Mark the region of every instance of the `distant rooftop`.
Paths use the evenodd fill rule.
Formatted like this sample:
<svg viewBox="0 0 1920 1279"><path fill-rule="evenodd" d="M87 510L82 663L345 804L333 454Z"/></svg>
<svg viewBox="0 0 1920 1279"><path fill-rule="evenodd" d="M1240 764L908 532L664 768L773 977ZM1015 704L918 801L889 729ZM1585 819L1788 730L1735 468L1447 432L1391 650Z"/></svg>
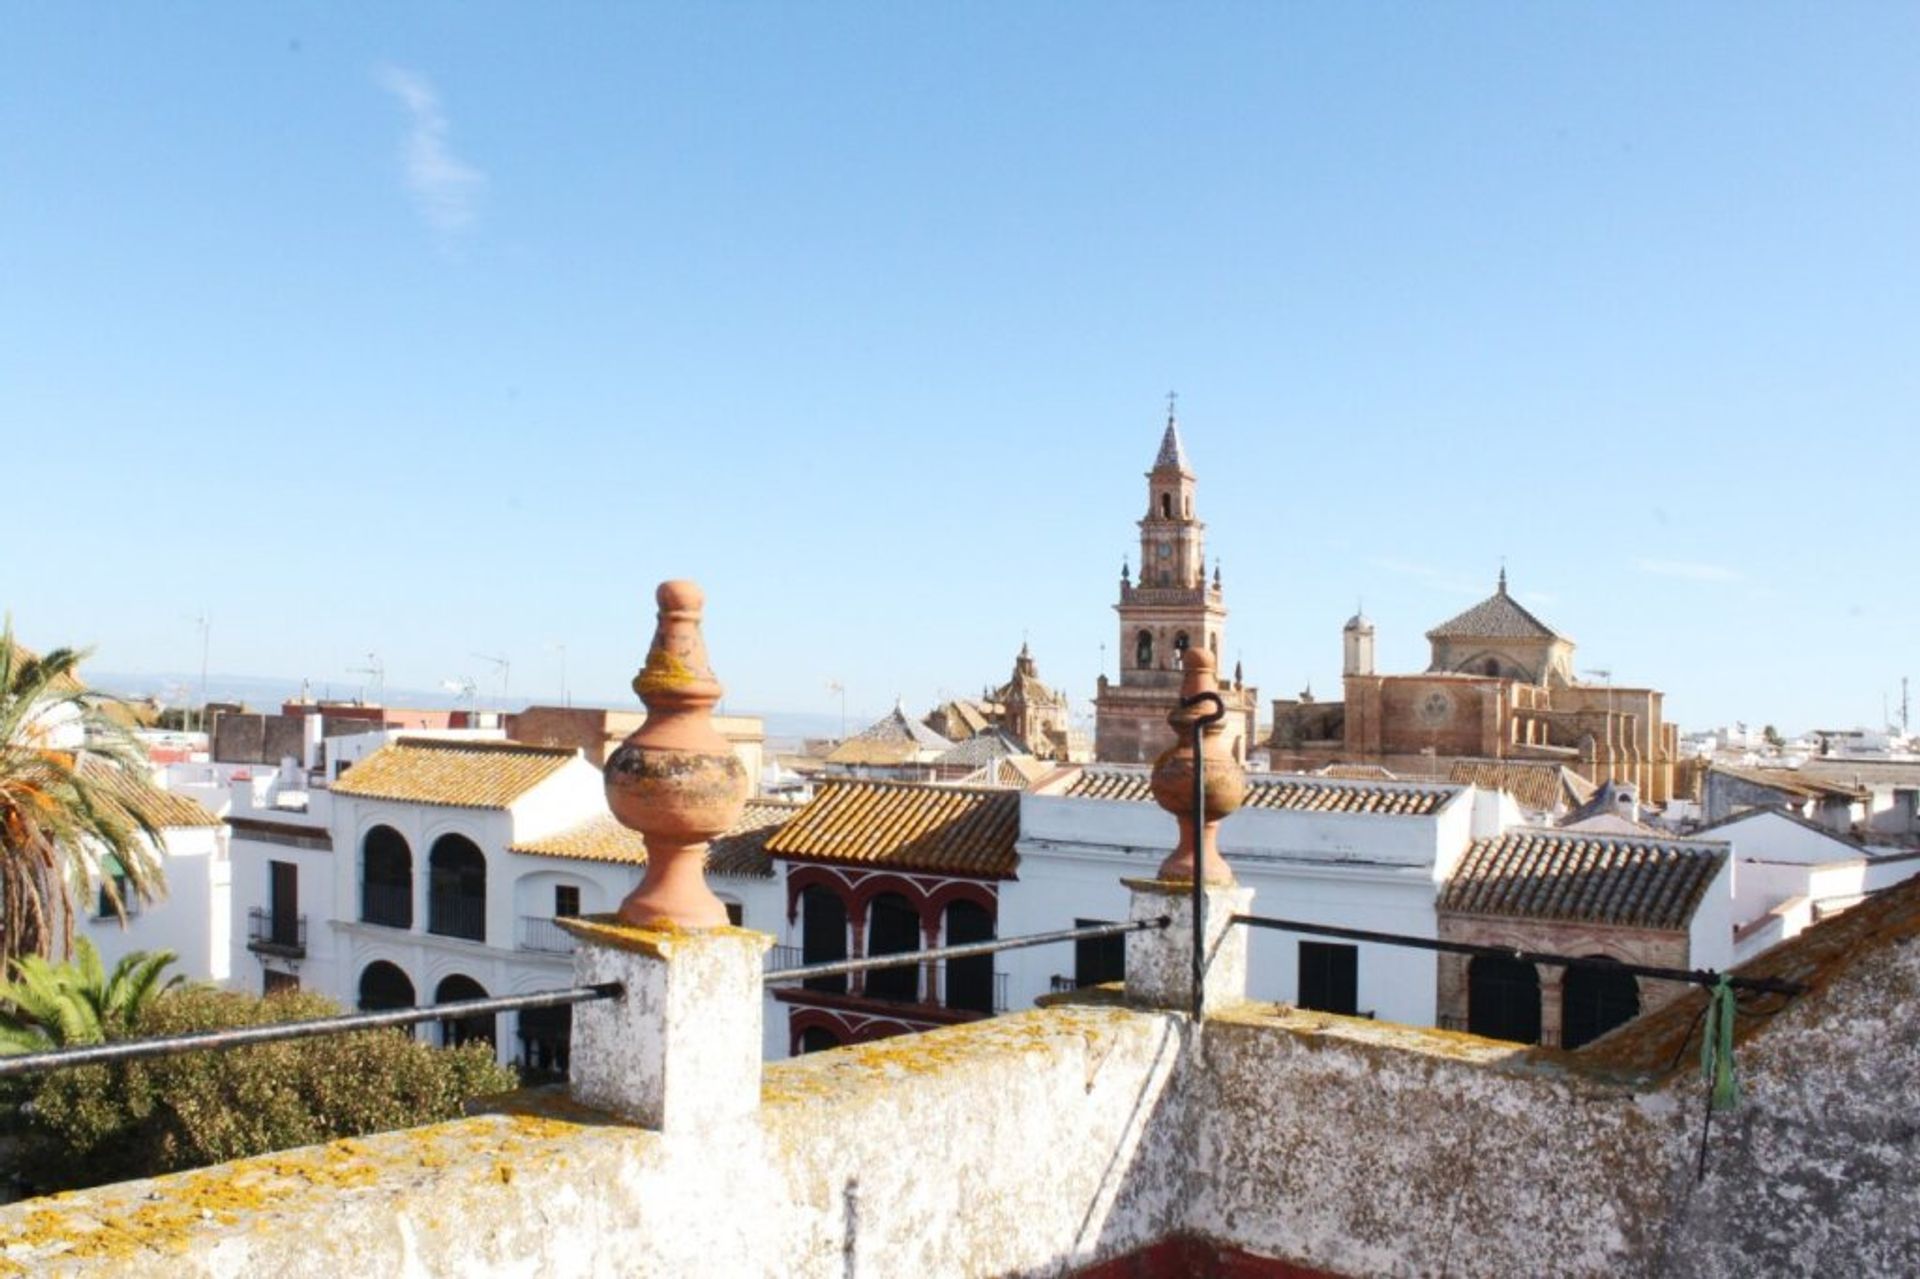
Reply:
<svg viewBox="0 0 1920 1279"><path fill-rule="evenodd" d="M378 799L452 807L505 809L578 756L572 748L532 746L514 742L403 737L384 746L356 764L331 785L334 795L362 799Z"/></svg>
<svg viewBox="0 0 1920 1279"><path fill-rule="evenodd" d="M1289 774L1248 774L1244 809L1383 814L1403 816L1428 816L1436 813L1464 789L1457 785L1358 781ZM1144 803L1153 801L1148 770L1105 766L1083 768L1063 789L1053 792L1068 797Z"/></svg>
<svg viewBox="0 0 1920 1279"><path fill-rule="evenodd" d="M1449 880L1439 902L1440 910L1460 913L1672 930L1686 929L1705 892L1729 856L1726 844L1534 830L1515 830L1498 837L1474 842Z"/></svg>

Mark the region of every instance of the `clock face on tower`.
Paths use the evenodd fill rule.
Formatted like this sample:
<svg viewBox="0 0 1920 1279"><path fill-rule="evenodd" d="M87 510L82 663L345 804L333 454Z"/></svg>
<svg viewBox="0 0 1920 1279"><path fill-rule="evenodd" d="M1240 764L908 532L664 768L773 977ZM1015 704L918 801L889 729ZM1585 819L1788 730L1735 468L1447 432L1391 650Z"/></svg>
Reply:
<svg viewBox="0 0 1920 1279"><path fill-rule="evenodd" d="M1452 715L1452 700L1445 691L1436 690L1423 699L1419 704L1417 710L1418 717L1423 724L1432 727L1445 723Z"/></svg>

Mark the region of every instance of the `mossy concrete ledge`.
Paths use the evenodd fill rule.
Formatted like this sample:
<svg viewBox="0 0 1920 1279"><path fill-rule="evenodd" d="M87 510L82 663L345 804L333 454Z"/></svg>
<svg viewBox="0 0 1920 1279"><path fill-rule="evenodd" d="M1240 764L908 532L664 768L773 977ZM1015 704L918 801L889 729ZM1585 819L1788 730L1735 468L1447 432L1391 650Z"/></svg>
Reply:
<svg viewBox="0 0 1920 1279"><path fill-rule="evenodd" d="M518 1110L0 1208L0 1274L169 1276L796 1275L1052 1276L1131 1255L1172 1236L1208 1241L1275 1263L1349 1276L1920 1274L1920 880L1807 931L1851 940L1844 968L1783 972L1815 986L1740 1038L1741 1103L1714 1119L1699 1180L1704 1097L1696 1057L1672 1064L1697 1009L1680 1000L1574 1054L1471 1037L1241 1002L1202 1020L1136 1006L1067 1004L824 1053L766 1067L747 1114L685 1131L661 1132L522 1094ZM676 944L668 965L715 947L734 966L752 939Z"/></svg>

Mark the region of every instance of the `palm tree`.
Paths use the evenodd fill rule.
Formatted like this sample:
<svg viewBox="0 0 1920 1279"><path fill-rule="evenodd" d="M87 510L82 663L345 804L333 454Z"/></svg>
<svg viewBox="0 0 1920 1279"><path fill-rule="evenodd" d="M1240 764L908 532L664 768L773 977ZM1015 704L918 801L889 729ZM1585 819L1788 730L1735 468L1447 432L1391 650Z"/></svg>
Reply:
<svg viewBox="0 0 1920 1279"><path fill-rule="evenodd" d="M107 712L113 700L88 688L73 674L86 653L63 648L38 657L15 643L10 618L0 632L0 960L52 953L56 945L66 948L72 935L76 903L97 881L104 902L124 922L128 896L151 901L163 888L160 832L141 799L154 791L145 778L145 758L127 728Z"/></svg>
<svg viewBox="0 0 1920 1279"><path fill-rule="evenodd" d="M122 958L108 975L92 942L83 936L77 940L75 961L57 964L37 955L13 961L14 977L0 981L0 1053L28 1052L102 1041L129 1033L145 1007L163 992L183 983L179 973L162 982L162 971L177 960L173 951L133 952Z"/></svg>

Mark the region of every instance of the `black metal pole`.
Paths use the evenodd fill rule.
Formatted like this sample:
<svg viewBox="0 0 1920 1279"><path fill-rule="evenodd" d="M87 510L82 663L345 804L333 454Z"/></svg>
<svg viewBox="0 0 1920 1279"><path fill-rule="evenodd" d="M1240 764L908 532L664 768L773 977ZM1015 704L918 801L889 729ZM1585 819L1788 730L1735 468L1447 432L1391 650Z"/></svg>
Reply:
<svg viewBox="0 0 1920 1279"><path fill-rule="evenodd" d="M1086 926L909 952L899 952L850 960L836 961L766 972L762 979L765 984L910 966L929 960L971 957L1060 942L1120 935L1132 932L1163 929L1171 925L1170 917L1162 916L1155 919Z"/></svg>
<svg viewBox="0 0 1920 1279"><path fill-rule="evenodd" d="M1248 915L1234 915L1233 923L1298 933L1480 957L1510 958L1520 962L1563 966L1592 966L1627 975L1707 986L1717 983L1723 975L1716 970L1690 970L1642 965L1493 946L1448 941ZM1728 984L1737 989L1796 996L1808 990L1804 984L1779 979L1727 976Z"/></svg>
<svg viewBox="0 0 1920 1279"><path fill-rule="evenodd" d="M0 1056L0 1079L51 1069L181 1054L190 1051L218 1049L462 1018L493 1013L576 1004L620 997L624 989L618 982L510 996L480 998L419 1007L112 1042L10 1056Z"/></svg>
<svg viewBox="0 0 1920 1279"><path fill-rule="evenodd" d="M1206 954L1206 903L1204 887L1204 835L1205 829L1204 730L1226 718L1224 700L1215 692L1205 691L1183 699L1180 706L1187 709L1210 701L1214 708L1208 715L1196 716L1193 726L1194 771L1192 912L1193 920L1191 991L1191 1014L1196 1021L1203 1019Z"/></svg>

